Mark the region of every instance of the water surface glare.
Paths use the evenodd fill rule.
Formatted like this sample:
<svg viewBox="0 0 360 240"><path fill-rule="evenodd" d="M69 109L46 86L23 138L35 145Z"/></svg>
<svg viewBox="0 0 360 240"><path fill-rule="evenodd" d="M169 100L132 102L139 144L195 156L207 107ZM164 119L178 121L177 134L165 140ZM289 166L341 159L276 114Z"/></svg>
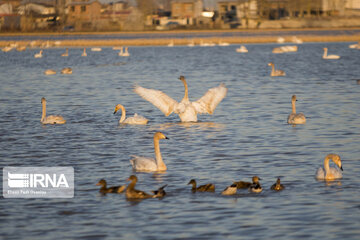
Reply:
<svg viewBox="0 0 360 240"><path fill-rule="evenodd" d="M360 51L348 48L348 43L307 43L300 45L297 53L272 54L270 50L277 44L257 44L247 45L249 52L245 54L235 53L236 45L225 47L132 47L128 58L118 56L116 51L106 47L100 52L88 52L88 57L81 57L82 48L69 48L69 57L59 57L65 49L44 49L43 58L36 59L32 56L39 50L0 52L1 85L0 90L0 167L13 166L72 166L75 170L75 197L71 199L0 199L0 238L7 239L272 239L358 239L360 235L360 181L358 177L360 168L360 86L355 83L360 77ZM197 100L210 88L224 82L228 88L228 94L212 115L200 115L198 123L182 124L177 115L164 116L159 110L132 91L135 84L163 91L178 101L183 98L183 85L177 78L183 74L188 80L190 100ZM130 155L154 156L152 137L155 131L162 131L169 139L160 141L161 152L169 170L164 174L137 173L139 180L137 188L148 192L168 183L167 196L162 199L150 199L138 202L127 201L124 195L109 194L101 197L95 184L104 177L110 185L121 185L133 173L129 161ZM315 181L315 173L328 153L338 153L343 161L343 179L329 183ZM234 196L223 196L219 193L234 181L249 180L254 175L260 176L264 191L259 194L251 194L244 189ZM118 126L119 114L112 114L117 103L125 106L128 115L141 114L149 119L148 126ZM48 114L61 114L68 122L64 125L50 126L41 124L41 97L46 97ZM297 111L307 115L307 124L293 127L285 122L291 110L291 95L297 94ZM216 192L192 194L187 183L193 177L201 184L212 182L216 185ZM269 61L287 73L286 77L270 77ZM286 189L278 194L268 189L280 176ZM329 54L341 55L341 60L322 60L323 47L329 47ZM60 69L72 66L73 75L60 75ZM59 73L48 77L42 73L51 68Z"/></svg>

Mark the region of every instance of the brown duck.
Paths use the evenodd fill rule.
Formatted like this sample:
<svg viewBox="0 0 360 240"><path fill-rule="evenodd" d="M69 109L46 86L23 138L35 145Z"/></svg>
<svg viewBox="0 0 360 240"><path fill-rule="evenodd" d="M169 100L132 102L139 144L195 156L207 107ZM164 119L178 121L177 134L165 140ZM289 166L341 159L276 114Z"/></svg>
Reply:
<svg viewBox="0 0 360 240"><path fill-rule="evenodd" d="M135 186L138 180L136 176L135 175L131 175L127 180L127 181L131 181L126 190L126 198L131 199L141 199L152 198L156 196L154 195L152 195L142 191L135 189Z"/></svg>
<svg viewBox="0 0 360 240"><path fill-rule="evenodd" d="M208 184L202 185L198 187L196 187L196 183L195 179L191 179L188 184L188 185L192 184L192 192L197 192L195 191L202 192L214 192L215 190L215 185L210 183Z"/></svg>
<svg viewBox="0 0 360 240"><path fill-rule="evenodd" d="M280 191L284 189L285 188L284 185L283 186L280 182L280 178L277 178L277 179L276 183L271 186L271 190Z"/></svg>
<svg viewBox="0 0 360 240"><path fill-rule="evenodd" d="M99 192L103 194L110 193L120 193L124 192L124 191L126 187L127 186L113 186L108 188L107 185L107 183L105 179L101 179L96 185L101 186L101 187L99 191L101 191Z"/></svg>
<svg viewBox="0 0 360 240"><path fill-rule="evenodd" d="M233 182L233 184L236 184L238 190L239 189L248 189L251 185L252 183L251 182L239 181L237 182Z"/></svg>
<svg viewBox="0 0 360 240"><path fill-rule="evenodd" d="M157 190L151 192L154 194L154 197L161 198L165 196L166 194L165 190L164 189L167 185L167 184L161 187Z"/></svg>

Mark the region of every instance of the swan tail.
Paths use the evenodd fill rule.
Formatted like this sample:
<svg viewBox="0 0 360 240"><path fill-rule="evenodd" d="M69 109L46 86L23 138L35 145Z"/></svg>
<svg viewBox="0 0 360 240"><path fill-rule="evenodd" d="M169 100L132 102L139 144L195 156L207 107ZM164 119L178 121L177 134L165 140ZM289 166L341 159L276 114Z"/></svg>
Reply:
<svg viewBox="0 0 360 240"><path fill-rule="evenodd" d="M217 87L212 88L207 91L200 99L192 103L198 113L203 114L205 113L212 114L217 106L223 99L226 95L227 94L227 90L226 85L222 83Z"/></svg>
<svg viewBox="0 0 360 240"><path fill-rule="evenodd" d="M159 109L167 116L171 114L174 110L178 104L179 103L161 91L157 90L144 88L140 86L136 85L134 89L134 91L144 99L148 101L158 108Z"/></svg>

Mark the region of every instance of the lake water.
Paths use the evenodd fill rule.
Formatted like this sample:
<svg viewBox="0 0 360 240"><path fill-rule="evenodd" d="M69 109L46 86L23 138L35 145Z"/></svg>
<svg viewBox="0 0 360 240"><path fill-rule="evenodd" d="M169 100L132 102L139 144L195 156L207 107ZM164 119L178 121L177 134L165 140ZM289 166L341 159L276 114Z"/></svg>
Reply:
<svg viewBox="0 0 360 240"><path fill-rule="evenodd" d="M75 196L71 199L0 199L0 239L313 239L358 239L360 235L360 127L360 86L355 83L360 77L360 51L348 48L349 43L308 43L300 45L297 53L272 54L271 50L276 44L247 44L248 54L235 53L236 45L225 47L130 47L130 58L120 57L110 48L105 48L100 52L88 52L88 57L81 57L82 48L69 48L69 57L59 57L65 49L45 49L41 60L33 57L38 49L0 53L1 86L0 91L0 166L43 167L70 166L75 168ZM224 82L228 88L228 95L218 106L213 115L199 115L199 123L181 124L177 114L166 117L155 107L132 91L134 84L163 91L176 100L183 98L183 85L177 78L183 74L188 80L190 100L197 100L210 88ZM138 202L127 201L123 194L100 195L96 183L104 177L110 185L126 184L126 179L133 173L129 161L130 155L154 156L152 136L157 131L163 132L169 139L160 141L161 152L169 170L164 174L136 173L139 179L137 188L149 192L167 183L167 196L162 199L149 199ZM344 170L343 179L328 183L315 180L316 169L323 164L324 156L334 152L341 156ZM255 175L260 177L264 191L259 194L251 194L246 190L239 190L236 196L222 196L220 192L234 181L249 180ZM140 114L150 119L147 126L118 126L119 114L112 114L117 103L125 105L128 115ZM293 127L285 122L291 110L291 97L294 93L298 96L297 111L306 114L307 124ZM48 114L61 114L68 122L64 125L41 125L41 97L46 97ZM187 183L194 178L201 184L212 182L216 185L216 193L192 193ZM46 76L43 71L50 68L59 72L63 67L72 67L74 74ZM287 73L286 77L270 77L269 61ZM286 188L283 192L274 192L268 189L280 176ZM323 47L329 47L329 54L341 55L341 60L322 60Z"/></svg>

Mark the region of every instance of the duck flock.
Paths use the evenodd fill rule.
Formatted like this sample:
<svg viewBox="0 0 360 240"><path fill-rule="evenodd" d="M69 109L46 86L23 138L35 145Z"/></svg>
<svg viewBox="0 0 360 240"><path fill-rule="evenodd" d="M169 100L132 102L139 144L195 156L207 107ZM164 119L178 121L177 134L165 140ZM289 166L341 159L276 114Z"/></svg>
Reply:
<svg viewBox="0 0 360 240"><path fill-rule="evenodd" d="M173 113L177 114L182 122L198 122L198 114L212 114L220 103L226 96L228 90L224 83L220 83L219 85L209 89L205 94L196 101L190 102L188 94L188 84L184 76L180 76L179 79L184 85L184 98L179 102L175 100L163 92L158 90L143 87L136 85L133 90L144 99L151 103L167 116ZM149 193L134 188L138 181L137 175L132 175L126 180L130 182L128 185L112 186L109 187L105 179L101 179L97 184L100 188L100 194L114 193L119 194L125 193L126 199L163 198L166 194L165 190L167 184ZM153 139L154 145L155 159L131 154L129 167L132 166L134 172L163 172L168 169L161 155L159 143L161 139L168 139L162 132L155 132ZM328 154L324 160L323 167L320 167L315 174L316 179L329 181L342 178L342 172L343 170L340 156L336 154ZM252 193L260 193L263 189L260 183L261 178L257 176L253 176L251 181L237 181L230 184L220 193L223 195L233 195L237 193L237 190L245 189ZM121 117L118 124L125 124L144 125L148 124L148 119L135 113L133 117L126 117L126 111L124 105L118 104L115 106L114 115L121 109ZM295 102L297 101L296 94L291 97L292 108L287 119L287 123L292 125L301 124L306 124L306 119L305 114L296 112ZM41 124L65 124L66 120L61 115L46 115L46 100L43 96L41 100L42 106L42 111ZM188 188L192 193L203 192L215 192L215 184L209 183L198 186L195 179L191 179L187 184L192 186ZM280 53L297 51L298 47L288 46L274 48L273 53ZM271 62L268 65L272 68L270 76L274 77L287 75L284 71L275 68L275 64ZM276 191L283 191L285 188L278 177L270 189ZM120 50L118 56L130 56L128 48L118 47L113 50ZM335 60L341 57L337 55L327 55L328 49L324 47L324 52L323 59L331 59ZM241 53L247 53L248 51L245 46L242 46L235 51ZM72 74L72 68L64 68L60 73L67 74ZM56 70L48 69L43 72L47 75L56 74ZM43 55L43 50L41 50L33 56L40 59ZM336 164L337 168L328 167L330 159ZM69 56L69 50L67 47L64 53L60 56L65 57ZM348 47L360 49L360 44L353 44ZM85 47L81 55L85 57L87 56ZM93 48L92 51L101 51L101 48Z"/></svg>

